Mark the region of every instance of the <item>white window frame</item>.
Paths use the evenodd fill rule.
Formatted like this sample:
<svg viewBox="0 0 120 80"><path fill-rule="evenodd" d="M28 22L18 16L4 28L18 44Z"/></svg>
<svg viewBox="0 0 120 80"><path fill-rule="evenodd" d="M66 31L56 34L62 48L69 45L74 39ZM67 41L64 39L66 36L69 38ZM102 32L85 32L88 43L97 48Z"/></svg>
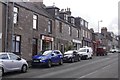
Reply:
<svg viewBox="0 0 120 80"><path fill-rule="evenodd" d="M71 18L71 22L74 26L75 22L74 18Z"/></svg>
<svg viewBox="0 0 120 80"><path fill-rule="evenodd" d="M56 8L55 10L55 16L59 15L58 14L58 10Z"/></svg>
<svg viewBox="0 0 120 80"><path fill-rule="evenodd" d="M82 27L84 24L84 20L82 18L81 23Z"/></svg>
<svg viewBox="0 0 120 80"><path fill-rule="evenodd" d="M69 27L68 31L70 36L71 34L71 27L69 25L68 29Z"/></svg>
<svg viewBox="0 0 120 80"><path fill-rule="evenodd" d="M49 20L48 23L48 33L52 33L52 20Z"/></svg>
<svg viewBox="0 0 120 80"><path fill-rule="evenodd" d="M12 38L13 36L12 43L12 51L16 53L20 53L21 51L21 36L19 35L13 35Z"/></svg>
<svg viewBox="0 0 120 80"><path fill-rule="evenodd" d="M75 37L79 38L79 30L77 28L76 33L77 31L77 36Z"/></svg>
<svg viewBox="0 0 120 80"><path fill-rule="evenodd" d="M19 8L15 7L13 9L13 23L16 24L18 20L18 9Z"/></svg>
<svg viewBox="0 0 120 80"><path fill-rule="evenodd" d="M35 13L33 16L33 29L37 29L37 23L38 17Z"/></svg>

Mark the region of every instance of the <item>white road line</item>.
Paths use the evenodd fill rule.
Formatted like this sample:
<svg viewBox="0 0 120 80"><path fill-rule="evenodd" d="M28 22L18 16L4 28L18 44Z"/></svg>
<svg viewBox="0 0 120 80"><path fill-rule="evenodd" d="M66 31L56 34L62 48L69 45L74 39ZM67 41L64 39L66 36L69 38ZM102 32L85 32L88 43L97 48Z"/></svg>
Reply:
<svg viewBox="0 0 120 80"><path fill-rule="evenodd" d="M88 65L100 62L111 59L109 58L104 58L106 59L102 59L95 61L94 61L90 63L85 64L83 65L70 68L67 68L67 69L54 72L52 72L45 74L37 76L35 76L35 78L42 78L50 76L57 74L60 74L65 72L74 70ZM33 78L34 78L34 77L33 77Z"/></svg>
<svg viewBox="0 0 120 80"><path fill-rule="evenodd" d="M107 68L111 66L111 65L111 64L104 67L94 71L88 74L82 76L75 80L79 80L80 78L84 78L97 72L100 70ZM114 61L116 61L115 58Z"/></svg>

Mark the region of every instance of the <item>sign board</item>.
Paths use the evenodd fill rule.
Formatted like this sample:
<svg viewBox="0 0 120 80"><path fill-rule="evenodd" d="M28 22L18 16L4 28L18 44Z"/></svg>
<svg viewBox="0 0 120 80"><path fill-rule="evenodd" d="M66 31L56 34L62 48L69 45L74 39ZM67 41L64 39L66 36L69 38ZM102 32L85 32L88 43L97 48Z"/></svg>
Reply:
<svg viewBox="0 0 120 80"><path fill-rule="evenodd" d="M73 39L72 41L75 43L77 43L81 44L81 41Z"/></svg>
<svg viewBox="0 0 120 80"><path fill-rule="evenodd" d="M48 42L53 41L53 38L51 37L42 35L42 40L44 40Z"/></svg>

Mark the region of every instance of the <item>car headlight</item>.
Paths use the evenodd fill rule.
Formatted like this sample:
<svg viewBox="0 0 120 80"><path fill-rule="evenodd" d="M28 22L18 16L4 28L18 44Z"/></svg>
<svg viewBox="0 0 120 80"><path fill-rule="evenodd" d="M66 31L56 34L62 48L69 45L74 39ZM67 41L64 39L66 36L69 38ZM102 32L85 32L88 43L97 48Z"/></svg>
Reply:
<svg viewBox="0 0 120 80"><path fill-rule="evenodd" d="M44 57L39 60L41 61L42 60L46 60L46 58Z"/></svg>

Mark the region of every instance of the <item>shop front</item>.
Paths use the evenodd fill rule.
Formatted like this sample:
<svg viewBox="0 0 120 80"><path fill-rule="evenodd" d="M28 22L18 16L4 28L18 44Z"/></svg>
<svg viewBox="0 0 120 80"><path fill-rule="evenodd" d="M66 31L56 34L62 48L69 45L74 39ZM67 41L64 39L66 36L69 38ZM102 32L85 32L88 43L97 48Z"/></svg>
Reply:
<svg viewBox="0 0 120 80"><path fill-rule="evenodd" d="M44 35L42 35L41 44L41 50L43 51L50 50L54 49L52 48L53 46L53 37L48 36Z"/></svg>
<svg viewBox="0 0 120 80"><path fill-rule="evenodd" d="M83 37L82 44L82 48L83 46L87 46L91 47L92 45L92 40L91 40L87 38Z"/></svg>
<svg viewBox="0 0 120 80"><path fill-rule="evenodd" d="M73 39L72 42L73 42L73 46L74 50L78 50L81 46L81 41Z"/></svg>

